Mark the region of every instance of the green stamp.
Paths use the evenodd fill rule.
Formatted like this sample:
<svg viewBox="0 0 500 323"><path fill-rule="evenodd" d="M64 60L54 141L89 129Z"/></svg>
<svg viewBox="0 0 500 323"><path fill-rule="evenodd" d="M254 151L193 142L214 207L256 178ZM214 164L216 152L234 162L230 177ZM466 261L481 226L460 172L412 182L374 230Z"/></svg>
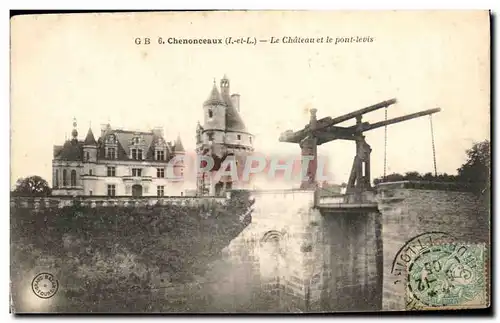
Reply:
<svg viewBox="0 0 500 323"><path fill-rule="evenodd" d="M464 245L449 243L440 245L435 245L422 249L408 265L407 295L410 300L407 304L414 308L431 307L452 307L485 305L486 276L485 269L485 245Z"/></svg>

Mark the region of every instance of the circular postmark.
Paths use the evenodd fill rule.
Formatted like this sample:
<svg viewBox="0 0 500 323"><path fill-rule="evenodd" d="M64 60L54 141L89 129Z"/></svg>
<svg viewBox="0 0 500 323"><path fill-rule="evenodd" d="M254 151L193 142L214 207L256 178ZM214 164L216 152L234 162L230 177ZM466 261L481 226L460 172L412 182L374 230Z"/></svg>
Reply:
<svg viewBox="0 0 500 323"><path fill-rule="evenodd" d="M480 291L484 289L484 279L483 250L482 245L467 245L452 243L446 243L442 244L436 244L422 250L408 265L407 287L409 295L425 306L432 307L437 307L459 305L472 301Z"/></svg>
<svg viewBox="0 0 500 323"><path fill-rule="evenodd" d="M444 232L433 231L435 232L427 232L416 236L406 242L404 246L399 249L392 263L391 273L396 276L401 276L401 279L397 279L394 283L403 283L403 279L410 263L414 261L416 257L431 246L446 243L454 243L456 240L451 234Z"/></svg>
<svg viewBox="0 0 500 323"><path fill-rule="evenodd" d="M58 281L52 274L48 273L41 273L36 275L32 281L32 289L35 295L41 298L47 299L53 297L56 293L59 287Z"/></svg>

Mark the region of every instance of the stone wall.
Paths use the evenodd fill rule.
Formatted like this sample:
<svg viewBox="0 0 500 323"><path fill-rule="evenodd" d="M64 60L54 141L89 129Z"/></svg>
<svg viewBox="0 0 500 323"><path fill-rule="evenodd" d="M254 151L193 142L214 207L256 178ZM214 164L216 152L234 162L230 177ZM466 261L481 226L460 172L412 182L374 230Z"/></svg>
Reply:
<svg viewBox="0 0 500 323"><path fill-rule="evenodd" d="M254 192L255 201L252 222L226 249L226 258L233 271L229 271L228 283L235 299L253 299L254 304L265 297L266 303L261 307L252 310L262 312L306 312L377 310L381 308L382 276L382 254L380 217L379 213L339 214L330 214L313 208L314 195L313 191L301 190ZM242 250L247 251L248 257L241 258ZM246 311L244 306L234 310ZM260 299L255 300L256 294L260 295Z"/></svg>
<svg viewBox="0 0 500 323"><path fill-rule="evenodd" d="M380 213L375 212L351 213L347 214L329 213L325 212L321 226L323 239L323 281L324 281L320 306L311 309L333 311L379 311L381 307L382 279L382 250Z"/></svg>
<svg viewBox="0 0 500 323"><path fill-rule="evenodd" d="M405 285L397 283L398 277L391 272L394 259L405 243L418 235L432 231L445 232L466 243L489 243L489 204L480 197L463 191L418 189L405 183L379 185L377 197L379 212L337 213L314 208L314 192L310 190L285 190L253 191L250 199L255 199L251 212L252 221L223 251L223 257L209 264L209 272L197 282L203 289L192 293L211 300L210 312L320 312L398 310L405 310ZM100 207L119 205L127 206L166 205L220 205L219 209L224 210L231 199L219 198L169 197L156 199L108 198L89 197L81 201L89 206ZM36 205L41 209L53 203L60 207L72 204L74 199L48 198L36 199L12 198L10 203L21 208ZM208 244L214 237L210 235L205 238Z"/></svg>
<svg viewBox="0 0 500 323"><path fill-rule="evenodd" d="M405 182L396 184L380 185L378 194L379 204L379 210L382 214L382 225L384 273L383 310L405 310L405 286L392 271L393 262L395 258L408 241L419 235L431 232L443 232L449 234L462 243L484 243L488 246L490 233L489 224L489 205L482 197L466 192L446 190L410 189Z"/></svg>
<svg viewBox="0 0 500 323"><path fill-rule="evenodd" d="M225 205L227 204L228 199L223 197L183 197L177 196L155 197L146 197L136 198L128 196L122 197L108 197L104 196L100 197L92 196L79 197L75 198L58 196L59 197L11 197L10 202L11 207L22 208L27 208L35 210L49 208L59 208L71 206L78 202L82 206L87 206L92 208L97 207L143 207L159 205L172 205L195 206Z"/></svg>

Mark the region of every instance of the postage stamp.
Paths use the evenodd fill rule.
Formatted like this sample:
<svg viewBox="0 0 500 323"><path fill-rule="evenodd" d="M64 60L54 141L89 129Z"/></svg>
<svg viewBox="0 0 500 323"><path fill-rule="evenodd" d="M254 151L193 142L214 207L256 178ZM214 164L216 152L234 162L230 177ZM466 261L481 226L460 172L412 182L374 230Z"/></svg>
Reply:
<svg viewBox="0 0 500 323"><path fill-rule="evenodd" d="M407 278L406 287L407 309L471 308L488 306L487 277L487 259L486 248L484 244L475 244L445 243L424 247L407 265Z"/></svg>

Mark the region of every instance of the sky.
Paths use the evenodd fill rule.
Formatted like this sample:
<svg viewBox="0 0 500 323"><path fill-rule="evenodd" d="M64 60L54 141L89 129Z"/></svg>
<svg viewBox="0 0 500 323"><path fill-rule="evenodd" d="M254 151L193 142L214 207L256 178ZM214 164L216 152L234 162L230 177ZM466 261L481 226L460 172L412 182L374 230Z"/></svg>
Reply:
<svg viewBox="0 0 500 323"><path fill-rule="evenodd" d="M389 118L438 107L443 110L433 116L433 121L438 173L454 173L465 161L465 152L473 143L490 138L490 98L489 19L487 11L401 12L247 12L79 14L63 15L19 16L11 20L11 186L20 177L38 174L52 183L51 166L54 145L60 145L71 136L73 117L77 120L79 137L83 140L90 126L97 137L102 125L109 122L113 127L146 131L158 126L163 127L167 141L180 135L186 150L194 150L196 124L203 119L203 103L210 93L214 78L218 83L225 73L230 80L231 92L241 94L240 112L249 130L256 136L254 143L256 151L271 155L300 155L299 145L278 142L279 134L288 129L299 130L309 121L309 109L316 108L318 118L338 116L395 97L399 102L388 109ZM429 116L388 126L387 147L387 172L433 172L433 162ZM274 44L268 43L223 45L158 45L157 37L196 38L254 37L259 40L286 37L371 37L373 42L355 43ZM334 183L347 182L355 151L353 142L336 141L319 146L318 153L327 157ZM366 139L372 148L372 177L382 176L384 168L384 128L366 132ZM384 119L384 109L365 115L363 121L376 122ZM135 38L151 38L151 45L136 45Z"/></svg>

